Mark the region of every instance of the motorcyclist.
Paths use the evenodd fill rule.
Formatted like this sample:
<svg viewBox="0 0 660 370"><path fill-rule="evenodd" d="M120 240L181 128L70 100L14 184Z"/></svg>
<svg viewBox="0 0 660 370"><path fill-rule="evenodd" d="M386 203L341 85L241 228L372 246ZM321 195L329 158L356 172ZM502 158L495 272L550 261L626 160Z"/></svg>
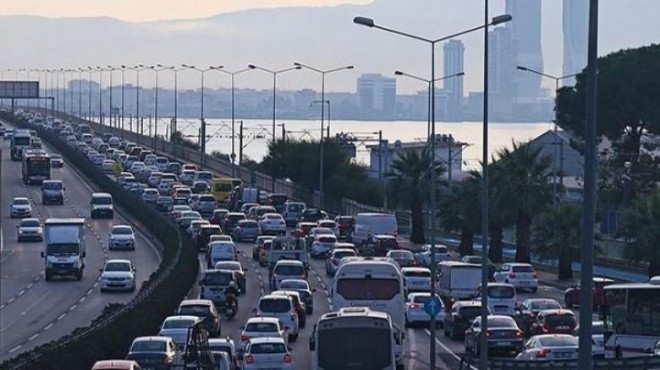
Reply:
<svg viewBox="0 0 660 370"><path fill-rule="evenodd" d="M237 296L238 298L239 291L234 281L230 281L229 285L224 292L227 306L229 307L233 305L238 308L238 301Z"/></svg>

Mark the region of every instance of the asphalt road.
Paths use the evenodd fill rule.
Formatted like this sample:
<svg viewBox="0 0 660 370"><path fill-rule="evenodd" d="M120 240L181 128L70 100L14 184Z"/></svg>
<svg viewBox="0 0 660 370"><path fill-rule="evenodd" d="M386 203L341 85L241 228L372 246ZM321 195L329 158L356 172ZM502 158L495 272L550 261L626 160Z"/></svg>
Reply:
<svg viewBox="0 0 660 370"><path fill-rule="evenodd" d="M52 169L52 179L62 179L66 188L64 205L42 205L39 185L27 186L22 184L20 162L12 162L9 158L9 141L2 141L0 145L2 149L2 176L0 185L2 194L0 209L4 245L0 261L0 362L40 345L68 334L78 327L88 326L109 303L127 303L136 293L100 293L98 279L105 260L112 258L126 258L131 260L137 268L138 287L157 269L161 258L156 245L142 232L137 233L136 251L107 251L108 235L113 224L127 224L127 219L116 210L114 220L94 220L89 217L89 202L93 191L92 186L66 163L63 169ZM43 243L26 242L18 243L16 237L16 226L20 220L9 218L9 205L13 197L26 196L30 198L33 206L33 215L43 220L52 217L86 217L87 259L83 278L80 282L72 278L45 282L43 261L39 254L43 247Z"/></svg>

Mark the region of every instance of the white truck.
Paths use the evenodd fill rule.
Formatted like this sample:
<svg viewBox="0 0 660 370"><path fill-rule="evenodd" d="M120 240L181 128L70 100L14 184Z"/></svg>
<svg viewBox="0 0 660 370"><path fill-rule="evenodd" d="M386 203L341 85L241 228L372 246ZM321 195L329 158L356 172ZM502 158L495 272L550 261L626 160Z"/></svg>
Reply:
<svg viewBox="0 0 660 370"><path fill-rule="evenodd" d="M439 284L437 291L441 298L446 302L472 298L476 289L481 285L481 265L452 261L446 261L438 264L440 273Z"/></svg>
<svg viewBox="0 0 660 370"><path fill-rule="evenodd" d="M50 218L45 221L44 241L45 243L45 250L41 252L41 256L44 260L46 281L50 281L53 276L66 276L73 275L79 282L82 278L85 265L86 250L84 226L85 218Z"/></svg>

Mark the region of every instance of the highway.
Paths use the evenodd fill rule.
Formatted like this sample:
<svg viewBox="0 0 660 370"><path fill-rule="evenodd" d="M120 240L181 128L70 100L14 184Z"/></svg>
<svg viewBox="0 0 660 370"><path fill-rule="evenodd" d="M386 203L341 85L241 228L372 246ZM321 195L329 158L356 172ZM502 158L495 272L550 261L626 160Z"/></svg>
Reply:
<svg viewBox="0 0 660 370"><path fill-rule="evenodd" d="M1 285L0 290L0 362L40 345L67 335L77 328L86 326L101 313L109 303L127 303L136 293L99 293L98 279L105 260L111 258L126 258L131 260L137 268L138 288L157 269L161 258L157 247L142 231L137 234L136 251L107 251L108 235L113 223L128 223L127 218L115 211L114 220L92 220L89 216L89 201L94 190L92 185L66 163L63 169L55 168L51 170L52 178L62 180L66 188L64 205L42 205L39 185L26 186L21 183L21 163L9 160L9 141L2 141L0 145L2 149L2 176L0 185L2 193L1 213L4 248L0 262ZM44 243L23 242L19 244L16 239L16 227L19 220L9 218L9 205L13 197L29 197L33 207L33 216L43 221L51 217L86 217L87 260L83 278L80 282L73 279L59 279L49 282L44 280L44 264L40 256Z"/></svg>

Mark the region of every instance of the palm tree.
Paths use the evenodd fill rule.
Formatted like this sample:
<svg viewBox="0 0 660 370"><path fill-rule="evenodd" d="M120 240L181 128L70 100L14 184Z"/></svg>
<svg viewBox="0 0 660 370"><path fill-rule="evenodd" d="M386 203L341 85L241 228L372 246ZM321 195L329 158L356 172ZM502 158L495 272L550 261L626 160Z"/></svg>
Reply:
<svg viewBox="0 0 660 370"><path fill-rule="evenodd" d="M660 239L660 208L660 192L656 191L649 195L636 199L629 208L624 211L620 228L620 236L625 237L627 241L627 246L624 250L627 258L634 262L638 262L645 261L649 263L648 273L650 277L660 275Z"/></svg>
<svg viewBox="0 0 660 370"><path fill-rule="evenodd" d="M534 251L541 259L548 260L558 259L558 280L568 280L573 278L572 263L580 258L580 248L579 250L580 239L581 208L577 205L568 203L562 203L556 207L542 214L535 222L532 230L533 234Z"/></svg>
<svg viewBox="0 0 660 370"><path fill-rule="evenodd" d="M437 161L431 166L431 155L425 147L422 151L405 151L392 161L390 172L384 174L388 179L388 185L394 197L393 201L399 205L409 207L411 214L411 241L414 243L421 243L425 242L424 228L424 218L423 211L425 202L429 197L431 170L436 171L436 181L444 171L444 167Z"/></svg>
<svg viewBox="0 0 660 370"><path fill-rule="evenodd" d="M530 262L531 229L534 216L544 211L552 201L553 193L553 186L551 181L554 175L552 171L552 159L548 156L541 156L541 147L531 145L527 143L521 144L513 143L513 149L504 149L498 152L500 158L498 163L500 173L496 191L499 207L507 207L513 217L516 228L516 253L515 260L519 262Z"/></svg>
<svg viewBox="0 0 660 370"><path fill-rule="evenodd" d="M442 228L447 232L460 230L461 235L460 239L459 252L462 256L467 255L474 254L473 244L474 240L474 235L480 226L480 211L481 207L480 202L481 182L479 173L475 171L471 171L469 177L462 182L457 184L452 184L451 188L441 194L440 197L438 211Z"/></svg>

